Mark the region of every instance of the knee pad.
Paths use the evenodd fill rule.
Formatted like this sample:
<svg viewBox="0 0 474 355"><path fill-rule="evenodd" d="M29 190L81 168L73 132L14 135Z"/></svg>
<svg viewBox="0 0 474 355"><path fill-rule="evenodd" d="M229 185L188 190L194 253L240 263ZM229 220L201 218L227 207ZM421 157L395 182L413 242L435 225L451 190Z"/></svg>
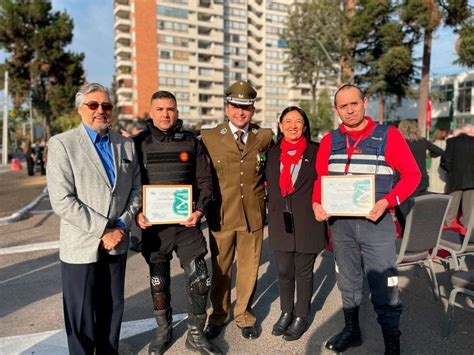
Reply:
<svg viewBox="0 0 474 355"><path fill-rule="evenodd" d="M151 263L150 266L150 286L155 310L163 310L169 308L170 298L170 267L169 263Z"/></svg>
<svg viewBox="0 0 474 355"><path fill-rule="evenodd" d="M190 293L202 296L206 296L210 288L210 279L206 263L203 257L204 256L200 256L190 262L189 266L185 268L188 278L188 284Z"/></svg>

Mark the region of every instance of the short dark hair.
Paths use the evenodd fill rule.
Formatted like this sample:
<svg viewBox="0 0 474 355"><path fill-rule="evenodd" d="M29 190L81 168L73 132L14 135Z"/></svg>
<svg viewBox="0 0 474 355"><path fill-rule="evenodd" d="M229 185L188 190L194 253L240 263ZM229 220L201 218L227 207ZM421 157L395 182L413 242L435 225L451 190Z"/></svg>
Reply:
<svg viewBox="0 0 474 355"><path fill-rule="evenodd" d="M340 87L339 87L334 95L334 106L336 106L336 98L339 93L339 92L352 88L356 88L354 89L358 90L361 100L364 100L365 96L365 95L362 89L359 87L355 85L351 84L345 84Z"/></svg>
<svg viewBox="0 0 474 355"><path fill-rule="evenodd" d="M307 115L303 109L297 106L289 106L284 109L280 115L279 120L280 124L281 123L285 115L289 113L290 112L295 111L299 112L303 119L304 123L304 127L306 128L303 133L303 136L307 139L305 140L310 141L311 139L310 123L309 119ZM277 143L280 142L283 137L283 133L281 131L279 127L278 128L277 139Z"/></svg>
<svg viewBox="0 0 474 355"><path fill-rule="evenodd" d="M170 99L174 101L177 105L177 101L176 98L172 93L168 91L161 90L152 94L150 102L151 103L156 99Z"/></svg>

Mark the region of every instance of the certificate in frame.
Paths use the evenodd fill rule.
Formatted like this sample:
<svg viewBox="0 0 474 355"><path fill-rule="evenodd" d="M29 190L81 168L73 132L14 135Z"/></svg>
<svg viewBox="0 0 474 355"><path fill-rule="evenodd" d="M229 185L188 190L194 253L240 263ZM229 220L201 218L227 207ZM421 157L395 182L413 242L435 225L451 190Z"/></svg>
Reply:
<svg viewBox="0 0 474 355"><path fill-rule="evenodd" d="M327 214L334 216L368 216L375 203L375 180L373 175L341 175L336 176L322 176L322 206Z"/></svg>
<svg viewBox="0 0 474 355"><path fill-rule="evenodd" d="M186 221L190 216L192 212L192 185L143 185L143 212L145 217L145 221L152 224L177 224Z"/></svg>

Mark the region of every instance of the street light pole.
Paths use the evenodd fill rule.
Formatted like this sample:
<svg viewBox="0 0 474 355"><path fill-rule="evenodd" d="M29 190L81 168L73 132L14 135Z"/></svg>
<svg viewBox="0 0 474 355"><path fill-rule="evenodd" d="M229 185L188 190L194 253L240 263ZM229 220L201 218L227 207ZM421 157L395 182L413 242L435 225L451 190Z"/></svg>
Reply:
<svg viewBox="0 0 474 355"><path fill-rule="evenodd" d="M3 127L2 148L2 165L6 166L8 163L8 107L8 71L5 71L4 87L4 91L3 114Z"/></svg>

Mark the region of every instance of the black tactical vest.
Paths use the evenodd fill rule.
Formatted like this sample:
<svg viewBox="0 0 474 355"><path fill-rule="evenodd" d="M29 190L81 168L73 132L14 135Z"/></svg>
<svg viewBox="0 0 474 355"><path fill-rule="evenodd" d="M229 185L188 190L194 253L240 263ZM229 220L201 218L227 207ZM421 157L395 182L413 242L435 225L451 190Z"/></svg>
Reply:
<svg viewBox="0 0 474 355"><path fill-rule="evenodd" d="M143 179L149 184L193 184L195 178L196 144L195 139L191 132L182 131L173 133L159 139L154 135L150 134L141 144L143 156L143 163L147 175L147 179Z"/></svg>

